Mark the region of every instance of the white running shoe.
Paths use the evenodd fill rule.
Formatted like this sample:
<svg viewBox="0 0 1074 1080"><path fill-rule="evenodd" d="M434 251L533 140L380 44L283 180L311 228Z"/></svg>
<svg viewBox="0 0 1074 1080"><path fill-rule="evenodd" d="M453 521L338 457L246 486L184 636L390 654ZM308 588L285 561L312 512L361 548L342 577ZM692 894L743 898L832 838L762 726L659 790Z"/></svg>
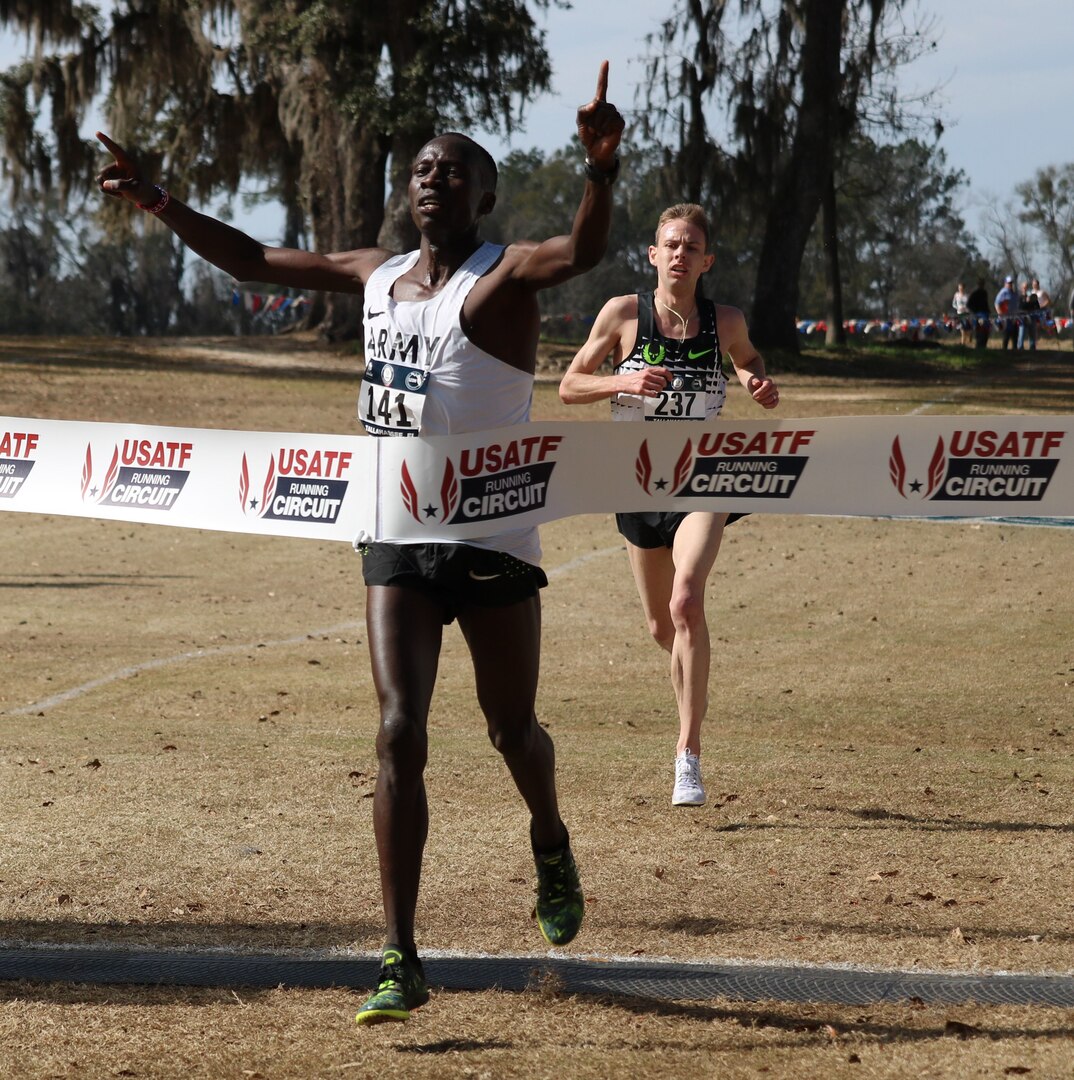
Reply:
<svg viewBox="0 0 1074 1080"><path fill-rule="evenodd" d="M687 748L675 758L675 781L671 803L676 806L702 806L706 801L706 795L702 781L699 757Z"/></svg>

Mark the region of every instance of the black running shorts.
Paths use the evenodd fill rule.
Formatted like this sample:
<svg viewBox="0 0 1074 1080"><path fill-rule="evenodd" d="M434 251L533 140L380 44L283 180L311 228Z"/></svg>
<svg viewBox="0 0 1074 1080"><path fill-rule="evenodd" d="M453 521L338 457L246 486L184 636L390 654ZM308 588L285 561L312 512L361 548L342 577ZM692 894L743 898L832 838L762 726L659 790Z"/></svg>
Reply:
<svg viewBox="0 0 1074 1080"><path fill-rule="evenodd" d="M459 611L469 607L504 607L535 596L548 582L542 569L506 553L479 548L461 543L398 544L374 543L358 548L362 556L364 582L368 586L390 586L416 589L443 604L445 624L452 622Z"/></svg>
<svg viewBox="0 0 1074 1080"><path fill-rule="evenodd" d="M615 515L618 532L637 548L652 549L663 547L672 549L675 535L687 512L636 512ZM728 514L727 525L749 515L741 513Z"/></svg>

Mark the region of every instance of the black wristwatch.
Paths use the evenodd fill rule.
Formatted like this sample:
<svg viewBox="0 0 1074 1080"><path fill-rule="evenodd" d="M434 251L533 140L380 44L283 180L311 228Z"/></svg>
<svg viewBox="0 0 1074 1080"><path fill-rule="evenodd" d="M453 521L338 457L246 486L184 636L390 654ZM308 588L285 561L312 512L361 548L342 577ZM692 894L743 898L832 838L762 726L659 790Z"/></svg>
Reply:
<svg viewBox="0 0 1074 1080"><path fill-rule="evenodd" d="M612 167L608 170L604 170L598 167L587 155L584 162L584 172L587 179L595 184L602 186L611 186L617 179L620 169L620 157L616 153Z"/></svg>

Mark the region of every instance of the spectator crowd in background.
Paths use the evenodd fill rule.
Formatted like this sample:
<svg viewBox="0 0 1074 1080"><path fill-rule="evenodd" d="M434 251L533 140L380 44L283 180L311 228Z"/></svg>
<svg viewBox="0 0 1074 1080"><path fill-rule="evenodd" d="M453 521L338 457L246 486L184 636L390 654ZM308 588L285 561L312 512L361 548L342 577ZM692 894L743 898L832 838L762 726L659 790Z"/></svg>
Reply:
<svg viewBox="0 0 1074 1080"><path fill-rule="evenodd" d="M1074 289L1070 296L1067 315L1056 314L1051 296L1038 278L1028 276L1019 283L1009 274L994 295L985 279L979 279L973 291L967 293L964 282L959 282L952 298L950 311L933 316L846 319L842 324L848 337L872 341L945 341L957 334L962 347L986 348L992 335L1002 336L1003 348L1035 350L1039 339L1074 339ZM584 340L593 322L593 314L549 314L542 318L542 337L548 341L571 343ZM828 328L828 320L801 318L796 321L799 334L813 341L825 338Z"/></svg>

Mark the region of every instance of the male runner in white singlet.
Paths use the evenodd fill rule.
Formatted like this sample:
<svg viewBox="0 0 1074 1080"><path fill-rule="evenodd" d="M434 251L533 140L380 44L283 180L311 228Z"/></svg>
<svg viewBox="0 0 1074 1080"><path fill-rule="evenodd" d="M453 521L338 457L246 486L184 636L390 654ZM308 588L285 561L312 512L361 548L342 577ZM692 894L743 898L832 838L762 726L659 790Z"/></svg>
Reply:
<svg viewBox="0 0 1074 1080"><path fill-rule="evenodd" d="M600 69L595 99L577 111L577 131L586 152L584 192L569 235L500 247L480 240L479 223L495 204L496 166L488 152L457 132L435 138L420 150L413 163L409 189L410 212L421 234L420 249L403 256L375 248L326 255L264 246L225 224L197 213L142 177L131 156L105 136L98 136L116 160L97 177L101 190L155 214L197 253L238 279L365 295L366 372L360 391L359 416L371 434L411 436L485 430L528 420L539 332L537 293L596 266L606 247L623 118L606 100L608 63ZM547 942L556 946L573 940L582 920L583 898L566 828L559 815L552 741L534 716L540 649L540 589L544 584L537 530L517 529L460 543L431 532L432 543L408 544L387 535L360 538L367 595L367 628L372 670L380 705L374 821L387 932L378 987L357 1013L359 1024L404 1020L429 997L416 947L414 920L429 816L423 775L427 756L427 719L445 624L457 619L472 656L479 700L489 732L530 812L530 829L538 881L537 918Z"/></svg>
<svg viewBox="0 0 1074 1080"><path fill-rule="evenodd" d="M758 404L769 410L778 404L779 394L750 338L742 311L701 298L697 290L699 278L712 266L715 256L708 251L710 228L705 210L696 204L678 204L662 212L648 259L658 272L655 292L614 297L603 306L588 338L561 381L560 396L566 404L584 404L610 397L614 420L664 421L706 420L719 414L727 390L721 355L729 354L737 377ZM672 803L678 806L702 806L706 798L700 769L701 725L707 710L711 647L704 607L706 582L718 553L725 525L743 515L696 512L617 514L617 526L627 542L628 554L651 635L670 654L671 676L677 702L679 725ZM595 374L609 353L615 365L611 374Z"/></svg>

